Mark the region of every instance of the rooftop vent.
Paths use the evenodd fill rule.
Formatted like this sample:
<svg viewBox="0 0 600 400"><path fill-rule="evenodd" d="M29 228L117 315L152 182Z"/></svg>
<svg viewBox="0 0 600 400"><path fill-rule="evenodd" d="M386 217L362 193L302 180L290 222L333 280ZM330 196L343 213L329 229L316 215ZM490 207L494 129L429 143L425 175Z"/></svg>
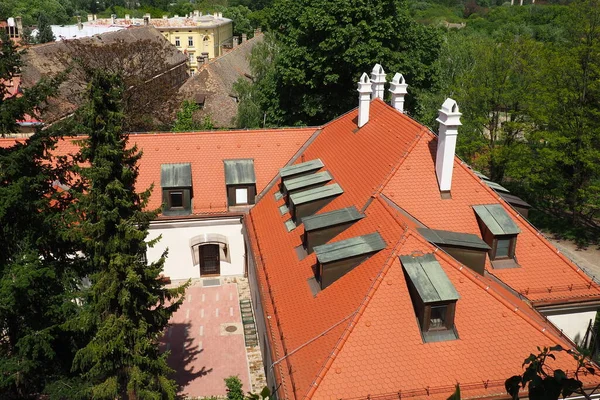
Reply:
<svg viewBox="0 0 600 400"><path fill-rule="evenodd" d="M371 234L314 247L317 258L316 277L320 284L321 289L324 289L349 272L368 258L375 253L385 248L386 244L378 232Z"/></svg>
<svg viewBox="0 0 600 400"><path fill-rule="evenodd" d="M251 159L238 159L234 160L224 160L225 181L227 192L228 204L229 206L254 204L256 193L256 180L254 166L254 161Z"/></svg>
<svg viewBox="0 0 600 400"><path fill-rule="evenodd" d="M393 78L391 82L389 91L391 94L391 104L394 108L400 112L404 113L404 107L405 95L407 94L407 90L408 84L406 84L405 80L402 74L396 73Z"/></svg>
<svg viewBox="0 0 600 400"><path fill-rule="evenodd" d="M384 70L381 65L377 63L374 67L371 73L372 91L372 99L378 98L383 100L384 94L384 89L386 81L386 75Z"/></svg>
<svg viewBox="0 0 600 400"><path fill-rule="evenodd" d="M520 230L504 209L500 204L485 205L473 206L484 241L490 246L489 254L492 261L492 266L497 269L504 268L513 268L518 266L515 260L516 240Z"/></svg>
<svg viewBox="0 0 600 400"><path fill-rule="evenodd" d="M161 184L163 204L163 214L173 216L188 215L192 212L191 204L192 188L191 167L191 163L181 163L177 164L161 164Z"/></svg>
<svg viewBox="0 0 600 400"><path fill-rule="evenodd" d="M304 225L304 235L303 242L308 254L313 253L313 248L324 244L351 226L355 222L365 217L353 206L336 210L320 214L301 218Z"/></svg>
<svg viewBox="0 0 600 400"><path fill-rule="evenodd" d="M363 73L358 83L359 100L358 115L358 128L360 128L366 124L369 120L369 116L370 98L372 90L371 85L371 81L366 73Z"/></svg>
<svg viewBox="0 0 600 400"><path fill-rule="evenodd" d="M303 190L311 189L317 187L323 186L333 179L330 173L326 171L318 173L296 177L297 178L288 179L283 182L282 190L284 194L291 194Z"/></svg>
<svg viewBox="0 0 600 400"><path fill-rule="evenodd" d="M437 147L436 162L436 173L442 198L450 198L450 194L451 186L458 128L461 124L460 119L461 114L456 103L453 99L447 98L439 111L439 115L437 119L439 123L439 131Z"/></svg>
<svg viewBox="0 0 600 400"><path fill-rule="evenodd" d="M422 228L417 228L418 232L428 241L435 244L453 257L458 261L481 275L484 275L486 256L490 248L485 242L476 235L472 234Z"/></svg>
<svg viewBox="0 0 600 400"><path fill-rule="evenodd" d="M329 185L315 188L294 193L289 195L289 207L292 218L297 224L303 218L314 214L334 199L334 198L343 193L343 189L336 183Z"/></svg>
<svg viewBox="0 0 600 400"><path fill-rule="evenodd" d="M459 295L433 254L426 254L422 256L399 256L404 270L413 305L419 324L424 342L434 342L458 339L458 337L454 324L456 305Z"/></svg>

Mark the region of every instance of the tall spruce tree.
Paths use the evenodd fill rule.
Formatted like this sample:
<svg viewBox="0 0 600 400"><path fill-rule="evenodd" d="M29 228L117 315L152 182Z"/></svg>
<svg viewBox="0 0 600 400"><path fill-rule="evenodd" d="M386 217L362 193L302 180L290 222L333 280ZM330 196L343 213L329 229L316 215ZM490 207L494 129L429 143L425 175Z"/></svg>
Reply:
<svg viewBox="0 0 600 400"><path fill-rule="evenodd" d="M37 39L38 43L45 43L52 42L56 40L51 28L51 26L47 16L43 13L41 13L38 18L38 34Z"/></svg>
<svg viewBox="0 0 600 400"><path fill-rule="evenodd" d="M75 340L63 329L63 324L76 313L76 305L70 301L78 283L73 263L74 244L62 239L66 228L62 216L69 198L55 189L53 182L65 180L63 165L59 160L50 160L49 153L58 139L51 130L40 130L23 142L0 148L0 399L33 398L44 392L49 384L68 377L75 350ZM19 72L21 63L19 53L5 34L0 34L0 136L17 131L16 121L24 118L24 114L32 114L48 95L54 94L61 78L41 82L30 89L25 89L18 95L9 91L6 83L12 81Z"/></svg>
<svg viewBox="0 0 600 400"><path fill-rule="evenodd" d="M176 393L176 383L167 377L172 371L166 363L166 355L159 352L158 341L170 318L183 301L184 286L168 290L159 279L166 254L158 261L147 265L145 258L147 246L146 239L150 221L156 216L156 212L145 211L151 188L139 194L135 189L138 172L137 163L141 156L135 146L128 148L128 135L123 132L123 80L117 75L97 70L90 73L89 104L80 111L81 130L89 136L83 142L78 161L87 167L77 168L82 183L74 188L78 201L76 205L81 219L78 227L84 253L88 261L91 285L84 295L82 312L72 323L73 328L93 333L91 341L76 354L73 367L90 383L83 395L96 399L173 399Z"/></svg>

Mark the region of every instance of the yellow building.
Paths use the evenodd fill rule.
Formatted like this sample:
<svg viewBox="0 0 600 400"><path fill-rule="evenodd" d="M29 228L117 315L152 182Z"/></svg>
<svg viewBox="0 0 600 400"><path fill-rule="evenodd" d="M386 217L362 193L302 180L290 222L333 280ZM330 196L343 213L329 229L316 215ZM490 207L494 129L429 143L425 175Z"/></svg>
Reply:
<svg viewBox="0 0 600 400"><path fill-rule="evenodd" d="M188 16L181 17L177 15L171 18L164 16L160 18L151 18L148 14L142 18L131 18L126 14L124 19L119 19L114 16L109 19L102 20L88 19L88 24L107 24L116 26L147 25L152 25L168 40L188 57L191 76L195 73L205 58L210 59L223 55L223 49L232 46L233 34L233 24L231 19L224 18L221 13L208 14L204 15L199 11L195 11Z"/></svg>

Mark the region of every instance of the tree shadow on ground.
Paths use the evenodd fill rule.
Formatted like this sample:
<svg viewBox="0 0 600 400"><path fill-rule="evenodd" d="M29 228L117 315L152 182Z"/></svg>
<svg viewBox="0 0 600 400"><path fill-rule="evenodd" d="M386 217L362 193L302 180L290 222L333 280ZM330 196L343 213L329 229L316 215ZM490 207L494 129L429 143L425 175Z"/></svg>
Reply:
<svg viewBox="0 0 600 400"><path fill-rule="evenodd" d="M213 367L209 368L203 365L201 369L196 370L195 363L203 349L194 343L193 335L190 331L191 325L184 323L174 323L169 326L162 340L161 349L171 351L167 360L170 367L175 370L173 377L178 386L178 397L187 398L186 394L183 391L186 386L196 379L207 375L213 371Z"/></svg>

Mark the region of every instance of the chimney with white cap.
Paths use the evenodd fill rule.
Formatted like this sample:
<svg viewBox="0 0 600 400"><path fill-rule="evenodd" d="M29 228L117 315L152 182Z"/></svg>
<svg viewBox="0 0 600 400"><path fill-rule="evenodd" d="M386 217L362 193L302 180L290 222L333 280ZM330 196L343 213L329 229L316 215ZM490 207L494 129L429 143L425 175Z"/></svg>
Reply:
<svg viewBox="0 0 600 400"><path fill-rule="evenodd" d="M436 172L440 190L442 194L442 198L449 198L452 182L452 178L458 128L461 124L460 119L461 114L459 111L457 103L452 98L447 98L442 105L437 120L440 123L439 130L436 159Z"/></svg>
<svg viewBox="0 0 600 400"><path fill-rule="evenodd" d="M406 84L405 80L402 74L396 73L393 78L391 82L389 91L391 94L391 104L394 108L404 114L404 100L407 90L408 84Z"/></svg>
<svg viewBox="0 0 600 400"><path fill-rule="evenodd" d="M371 73L372 89L372 99L378 98L383 100L384 94L384 89L386 81L386 75L381 65L377 63L374 67Z"/></svg>
<svg viewBox="0 0 600 400"><path fill-rule="evenodd" d="M372 92L372 83L367 74L363 73L358 83L359 100L358 115L358 127L360 128L368 122L369 118L370 96Z"/></svg>

